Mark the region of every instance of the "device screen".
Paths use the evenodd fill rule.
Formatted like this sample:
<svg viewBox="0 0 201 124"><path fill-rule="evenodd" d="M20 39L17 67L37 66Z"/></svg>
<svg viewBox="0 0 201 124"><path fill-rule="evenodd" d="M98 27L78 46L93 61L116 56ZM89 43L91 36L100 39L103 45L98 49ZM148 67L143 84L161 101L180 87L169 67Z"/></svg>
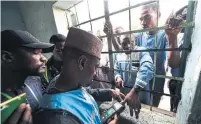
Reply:
<svg viewBox="0 0 201 124"><path fill-rule="evenodd" d="M108 116L106 118L112 115L115 111L113 108L110 108L107 112L106 116Z"/></svg>

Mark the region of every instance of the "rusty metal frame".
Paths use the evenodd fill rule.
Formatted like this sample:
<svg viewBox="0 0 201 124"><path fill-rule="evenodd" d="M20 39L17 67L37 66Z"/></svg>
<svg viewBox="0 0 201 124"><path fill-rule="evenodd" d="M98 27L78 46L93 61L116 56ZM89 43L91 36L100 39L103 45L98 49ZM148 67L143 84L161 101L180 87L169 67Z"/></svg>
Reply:
<svg viewBox="0 0 201 124"><path fill-rule="evenodd" d="M187 29L185 31L185 35L184 48L175 48L161 49L157 49L156 42L157 44L157 34L159 33L156 33L156 38L154 46L154 49L140 50L129 50L130 52L134 52L153 51L154 53L154 75L153 80L154 78L152 89L151 91L147 91L145 90L143 91L148 92L152 93L151 95L151 103L152 105L153 96L152 94L156 93L153 89L154 88L155 78L166 78L178 80L178 81L183 82L184 80L183 76L184 76L185 65L185 61L188 53L191 49L190 44L191 37L192 31L193 26L194 28L194 18L193 20L194 12L193 14L194 10L195 1L191 1L189 0L188 7L187 20L188 21L179 27ZM112 42L111 40L112 36L129 34L134 33L152 31L157 31L166 29L170 28L168 26L164 26L158 27L158 23L159 11L157 13L157 27L153 28L143 29L135 30L131 30L131 14L130 10L137 7L155 2L157 2L159 7L159 0L153 1L144 2L131 6L130 5L130 0L128 0L129 4L129 7L110 13L109 12L108 4L108 0L104 0L104 9L105 15L92 19L90 17L90 20L77 24L75 27L85 24L90 22L92 29L92 25L91 22L102 18L105 18L106 21L110 21L110 16L122 12L129 10L129 31L124 32L117 34L112 34L108 35L100 36L100 38L107 38L108 42L108 51L110 52L102 52L102 54L106 54L109 53L109 55L110 67L113 73L112 77L114 77L114 73L113 58L112 54L115 53L120 53L125 52L127 51L112 51ZM182 61L180 69L181 69L180 73L180 77L175 77L162 75L158 75L155 73L156 69L156 60L157 52L161 52L159 51L183 51L182 54ZM153 111L159 108L157 108L150 106L149 105L151 111ZM166 95L171 96L170 94L163 94L161 95ZM102 81L100 82L104 82L108 83L107 81ZM125 70L118 70L121 71L127 71ZM130 69L128 72L132 72ZM89 18L90 16L90 11L89 13ZM88 4L88 8L89 10L89 6ZM180 85L182 84L180 83L179 83ZM184 55L183 53L184 51Z"/></svg>
<svg viewBox="0 0 201 124"><path fill-rule="evenodd" d="M152 3L157 2L158 1L147 1L149 2L144 2L128 7L121 10L115 11L116 12L109 13L109 16L117 14L121 12L123 12L131 9L136 8L140 6ZM99 17L86 21L81 23L75 26L76 27L80 25L82 25L90 22L91 20L91 22L105 17L105 15ZM105 1L106 0L104 0L104 1Z"/></svg>

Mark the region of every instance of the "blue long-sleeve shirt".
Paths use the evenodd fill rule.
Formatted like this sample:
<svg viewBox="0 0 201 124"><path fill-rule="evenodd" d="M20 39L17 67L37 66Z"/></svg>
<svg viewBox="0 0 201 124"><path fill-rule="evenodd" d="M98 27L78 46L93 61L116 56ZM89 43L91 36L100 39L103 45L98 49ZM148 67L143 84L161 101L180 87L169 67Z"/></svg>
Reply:
<svg viewBox="0 0 201 124"><path fill-rule="evenodd" d="M146 86L153 77L153 62L151 57L149 53L150 52L138 52L134 53L128 54L123 53L119 54L116 55L115 70L116 68L115 75L115 80L117 77L121 77L124 81L124 85L129 86L134 86L134 84L139 86L143 88ZM139 71L136 67L132 66L136 61L139 61ZM146 48L136 46L135 49L136 50L142 50ZM123 72L118 70L123 70L130 71L128 70L135 71L130 74L129 72ZM131 60L132 62L130 64L130 57L131 55Z"/></svg>
<svg viewBox="0 0 201 124"><path fill-rule="evenodd" d="M154 49L155 47L154 48L156 38L156 34L152 35L149 35L145 32L141 33L140 33L136 35L135 36L136 45L142 47L144 47L148 49ZM157 52L156 67L156 74L163 75L165 75L165 70L164 66L166 58L166 52L164 51L159 51L161 52ZM165 36L165 32L163 31L158 31L157 40L157 49L163 49L168 48L168 42ZM154 60L154 52L152 51L148 52L150 53L152 60Z"/></svg>

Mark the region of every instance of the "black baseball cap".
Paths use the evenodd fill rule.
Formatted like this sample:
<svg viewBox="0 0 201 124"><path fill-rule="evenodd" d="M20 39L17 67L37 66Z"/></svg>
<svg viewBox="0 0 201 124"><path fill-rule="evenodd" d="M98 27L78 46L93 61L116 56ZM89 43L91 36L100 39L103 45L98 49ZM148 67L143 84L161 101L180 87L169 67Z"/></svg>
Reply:
<svg viewBox="0 0 201 124"><path fill-rule="evenodd" d="M56 34L52 35L49 41L49 42L53 44L57 42L65 42L66 38L64 35L60 34Z"/></svg>
<svg viewBox="0 0 201 124"><path fill-rule="evenodd" d="M6 51L13 52L20 47L25 47L35 49L42 49L44 54L45 53L52 52L53 48L54 45L52 44L40 42L39 40L32 35L26 31L18 30L3 30L5 31L1 31L1 49Z"/></svg>

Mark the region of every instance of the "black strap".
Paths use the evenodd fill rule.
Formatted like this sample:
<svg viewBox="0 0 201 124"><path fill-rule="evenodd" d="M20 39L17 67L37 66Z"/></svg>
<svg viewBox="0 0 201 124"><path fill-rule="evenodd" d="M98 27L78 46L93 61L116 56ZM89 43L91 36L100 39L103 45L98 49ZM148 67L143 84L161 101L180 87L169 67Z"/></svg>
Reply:
<svg viewBox="0 0 201 124"><path fill-rule="evenodd" d="M41 109L39 110L35 113L36 116L40 116L44 114L47 115L45 113L51 114L55 113L53 114L60 114L64 116L64 117L67 116L73 117L71 118L80 124L84 124L83 123L78 117L74 115L70 112L66 110L58 109Z"/></svg>

